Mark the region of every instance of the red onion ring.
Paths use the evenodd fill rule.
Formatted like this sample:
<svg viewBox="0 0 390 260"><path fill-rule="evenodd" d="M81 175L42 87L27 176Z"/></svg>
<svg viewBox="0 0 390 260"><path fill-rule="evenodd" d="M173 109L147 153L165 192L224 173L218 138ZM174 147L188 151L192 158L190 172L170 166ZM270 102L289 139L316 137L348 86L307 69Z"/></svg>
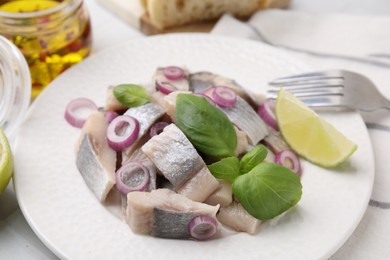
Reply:
<svg viewBox="0 0 390 260"><path fill-rule="evenodd" d="M301 176L301 167L299 158L295 153L290 150L284 150L275 154L275 163L279 164L289 169L294 172L299 176Z"/></svg>
<svg viewBox="0 0 390 260"><path fill-rule="evenodd" d="M153 125L150 130L150 136L152 137L156 135L157 135L162 132L165 127L169 125L169 123L161 121L162 122L158 122Z"/></svg>
<svg viewBox="0 0 390 260"><path fill-rule="evenodd" d="M98 111L98 107L97 106L92 100L85 98L76 98L72 100L68 103L68 104L65 111L64 117L69 124L73 126L78 128L82 128L85 122L89 115L92 111ZM86 110L90 112L86 114L80 112L84 112L81 110Z"/></svg>
<svg viewBox="0 0 390 260"><path fill-rule="evenodd" d="M150 180L150 174L148 170L144 165L136 161L132 161L125 164L117 170L116 175L116 186L119 191L125 194L135 191L145 191L148 187Z"/></svg>
<svg viewBox="0 0 390 260"><path fill-rule="evenodd" d="M174 85L168 82L161 82L157 81L156 84L157 89L162 93L168 95L166 94L170 94L172 92L176 91L177 89Z"/></svg>
<svg viewBox="0 0 390 260"><path fill-rule="evenodd" d="M203 93L195 93L192 95L203 97L207 100L205 101L208 101L211 105L215 106L216 104L212 98L211 98L207 95Z"/></svg>
<svg viewBox="0 0 390 260"><path fill-rule="evenodd" d="M185 73L184 74L184 70L182 68L175 66L168 66L163 68L163 74L167 79L172 80L179 80L183 78Z"/></svg>
<svg viewBox="0 0 390 260"><path fill-rule="evenodd" d="M119 115L118 113L114 111L109 110L105 112L105 118L106 118L108 122L110 122L114 119Z"/></svg>
<svg viewBox="0 0 390 260"><path fill-rule="evenodd" d="M216 88L215 86L210 86L206 88L201 92L202 95L203 93L203 95L208 97L214 101L213 98L213 93Z"/></svg>
<svg viewBox="0 0 390 260"><path fill-rule="evenodd" d="M139 125L138 121L134 118L130 116L126 115L121 115L112 120L107 129L107 135L106 135L109 146L116 151L121 151L126 148L132 145L138 136L139 130Z"/></svg>
<svg viewBox="0 0 390 260"><path fill-rule="evenodd" d="M213 92L212 93L212 99L219 105L223 107L231 107L235 105L237 99L237 95L231 88L224 86L217 86Z"/></svg>
<svg viewBox="0 0 390 260"><path fill-rule="evenodd" d="M217 232L217 228L218 224L215 218L208 215L201 215L196 217L195 217L190 221L188 225L190 236L198 240L206 240L214 236Z"/></svg>
<svg viewBox="0 0 390 260"><path fill-rule="evenodd" d="M270 126L276 130L278 130L278 127L276 119L274 112L275 105L275 101L270 99L268 99L260 105L258 107L258 113L259 115L264 121L266 123Z"/></svg>

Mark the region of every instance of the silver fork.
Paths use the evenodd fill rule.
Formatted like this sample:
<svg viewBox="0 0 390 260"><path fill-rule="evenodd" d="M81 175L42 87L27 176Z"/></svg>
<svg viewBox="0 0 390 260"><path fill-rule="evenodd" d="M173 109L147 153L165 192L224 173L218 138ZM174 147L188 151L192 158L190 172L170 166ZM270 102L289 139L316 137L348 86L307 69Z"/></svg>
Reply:
<svg viewBox="0 0 390 260"><path fill-rule="evenodd" d="M367 112L376 110L381 108L390 110L390 100L386 99L377 89L373 82L363 75L354 72L343 70L333 70L329 71L321 71L302 74L285 77L276 79L269 83L269 87L267 91L270 98L276 98L277 93L281 87L298 97L309 106L314 107L340 107L351 108Z"/></svg>

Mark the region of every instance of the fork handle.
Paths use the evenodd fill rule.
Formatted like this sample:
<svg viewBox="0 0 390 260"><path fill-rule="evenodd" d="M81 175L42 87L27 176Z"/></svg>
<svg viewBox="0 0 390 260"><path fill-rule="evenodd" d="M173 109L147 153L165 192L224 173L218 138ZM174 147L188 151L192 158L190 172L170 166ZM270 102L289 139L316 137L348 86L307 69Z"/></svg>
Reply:
<svg viewBox="0 0 390 260"><path fill-rule="evenodd" d="M390 100L386 99L388 98L383 97L383 99L382 99L378 108L379 109L381 109L382 108L390 111Z"/></svg>
<svg viewBox="0 0 390 260"><path fill-rule="evenodd" d="M375 111L381 109L385 109L389 111L390 111L390 100L384 97L380 100L380 101L376 108L368 111L369 112Z"/></svg>

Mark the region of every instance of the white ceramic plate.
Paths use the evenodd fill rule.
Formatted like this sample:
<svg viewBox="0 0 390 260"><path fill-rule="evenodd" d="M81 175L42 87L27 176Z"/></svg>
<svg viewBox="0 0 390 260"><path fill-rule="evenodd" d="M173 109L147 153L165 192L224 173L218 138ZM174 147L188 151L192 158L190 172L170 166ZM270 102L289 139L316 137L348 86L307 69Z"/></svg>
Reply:
<svg viewBox="0 0 390 260"><path fill-rule="evenodd" d="M326 118L359 145L358 150L347 163L333 170L326 170L304 162L303 185L303 197L297 206L279 218L264 223L255 237L241 232L207 242L161 239L133 234L126 224L112 214L96 200L85 184L75 165L74 145L80 130L70 126L63 118L64 110L69 101L77 97L89 97L103 107L107 86L122 83L148 83L156 67L175 64L187 66L190 71L208 70L234 79L253 92L265 93L266 83L275 77L303 71L306 67L280 51L256 42L197 34L181 34L151 37L135 40L98 53L67 71L58 78L42 93L29 110L28 116L17 136L15 151L15 184L18 201L27 220L41 240L59 257L70 259L153 259L161 258L182 259L325 259L333 254L353 232L365 211L372 189L374 174L373 154L367 130L359 114L354 112L323 114Z"/></svg>

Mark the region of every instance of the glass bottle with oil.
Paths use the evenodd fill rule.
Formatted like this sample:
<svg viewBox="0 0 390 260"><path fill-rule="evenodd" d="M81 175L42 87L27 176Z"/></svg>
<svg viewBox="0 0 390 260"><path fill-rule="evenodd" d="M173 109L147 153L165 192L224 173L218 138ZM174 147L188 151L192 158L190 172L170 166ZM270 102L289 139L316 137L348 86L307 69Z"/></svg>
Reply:
<svg viewBox="0 0 390 260"><path fill-rule="evenodd" d="M25 57L29 66L30 70L32 85L31 95L33 99L55 78L62 72L71 66L81 61L90 54L92 46L92 40L90 20L89 15L84 5L83 0L0 0L0 34L7 38L19 48Z"/></svg>

